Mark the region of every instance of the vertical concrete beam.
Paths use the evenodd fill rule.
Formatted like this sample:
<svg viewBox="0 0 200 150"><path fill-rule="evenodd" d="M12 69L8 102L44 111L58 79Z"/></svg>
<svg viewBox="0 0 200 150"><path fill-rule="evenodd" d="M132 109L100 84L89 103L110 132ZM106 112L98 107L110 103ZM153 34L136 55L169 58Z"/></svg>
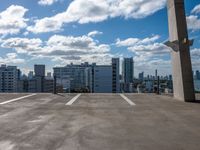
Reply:
<svg viewBox="0 0 200 150"><path fill-rule="evenodd" d="M168 13L169 33L169 39L171 43L176 44L175 47L173 45L172 48L171 55L172 59L173 77L174 97L177 99L188 102L193 101L195 100L194 85L193 80L192 69L190 53L190 43L188 39L188 35L186 19L185 13L184 0L168 0Z"/></svg>

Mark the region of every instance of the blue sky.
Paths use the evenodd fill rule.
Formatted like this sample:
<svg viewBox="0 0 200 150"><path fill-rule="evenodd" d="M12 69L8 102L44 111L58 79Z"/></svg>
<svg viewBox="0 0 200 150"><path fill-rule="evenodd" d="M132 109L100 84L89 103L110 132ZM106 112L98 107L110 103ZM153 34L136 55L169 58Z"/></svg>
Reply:
<svg viewBox="0 0 200 150"><path fill-rule="evenodd" d="M144 71L147 74L152 74L156 68L163 75L171 73L170 54L170 50L161 43L168 39L168 28L167 17L166 0L27 0L2 0L0 7L0 64L5 63L9 65L17 65L25 73L33 69L33 65L37 63L46 64L48 72L55 66L63 66L71 62L78 63L87 61L92 62L96 62L99 64L110 64L111 57L133 57L135 62L135 67L136 77L138 72ZM191 53L193 65L193 70L200 69L200 4L199 0L185 0L187 20L190 38L196 39L194 45L191 49Z"/></svg>

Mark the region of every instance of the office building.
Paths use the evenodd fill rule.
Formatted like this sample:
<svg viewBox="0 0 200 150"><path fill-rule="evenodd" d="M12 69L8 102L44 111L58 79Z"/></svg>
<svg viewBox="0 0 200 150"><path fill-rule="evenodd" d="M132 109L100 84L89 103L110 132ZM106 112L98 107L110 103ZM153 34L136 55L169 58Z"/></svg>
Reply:
<svg viewBox="0 0 200 150"><path fill-rule="evenodd" d="M155 77L157 80L158 76L158 72L156 68L155 73Z"/></svg>
<svg viewBox="0 0 200 150"><path fill-rule="evenodd" d="M28 79L32 79L34 76L34 72L32 71L31 70L28 74Z"/></svg>
<svg viewBox="0 0 200 150"><path fill-rule="evenodd" d="M131 88L134 78L134 62L132 57L130 58L124 58L122 65L122 83L123 81L122 88L123 92L131 92L132 86Z"/></svg>
<svg viewBox="0 0 200 150"><path fill-rule="evenodd" d="M20 70L16 68L18 67L14 66L11 66L1 65L0 70L0 92L9 92L7 93L13 92L17 92L17 84L20 77Z"/></svg>
<svg viewBox="0 0 200 150"><path fill-rule="evenodd" d="M111 93L113 92L112 85L112 66L108 66L100 65L99 66L95 66L93 67L94 73L93 80L94 78L93 85L94 93Z"/></svg>
<svg viewBox="0 0 200 150"><path fill-rule="evenodd" d="M140 81L143 81L144 79L144 72L140 72L142 73L139 73L138 77Z"/></svg>
<svg viewBox="0 0 200 150"><path fill-rule="evenodd" d="M57 67L53 68L57 81L57 86L62 86L64 90L64 91L75 92L83 92L104 93L115 93L120 92L119 73L119 59L117 58L113 58L112 61L112 65L96 65L95 63L91 64L85 63L78 65L71 64L64 67Z"/></svg>
<svg viewBox="0 0 200 150"><path fill-rule="evenodd" d="M34 65L35 76L33 72L34 71L30 71L28 75L28 77L21 77L18 81L18 85L17 92L22 92L39 93L45 92L48 93L53 92L53 78L51 78L49 74L45 78L45 65Z"/></svg>
<svg viewBox="0 0 200 150"><path fill-rule="evenodd" d="M44 82L45 74L45 65L39 64L35 64L34 67L34 74L35 72L34 80L37 80L35 81L36 83L36 92L44 92L44 84L45 80Z"/></svg>
<svg viewBox="0 0 200 150"><path fill-rule="evenodd" d="M35 66L34 64L34 68L35 76L44 77L45 75L45 65L40 65L36 64Z"/></svg>
<svg viewBox="0 0 200 150"><path fill-rule="evenodd" d="M42 92L48 93L52 93L53 91L53 87L54 89L53 84L54 86L54 82L53 78L45 78L44 83L44 91Z"/></svg>
<svg viewBox="0 0 200 150"><path fill-rule="evenodd" d="M58 85L62 85L63 87L66 91L77 92L85 91L90 92L91 90L91 83L88 83L89 81L90 76L92 71L91 69L91 65L90 65L86 62L87 63L83 63L79 65L77 65L71 64L64 67L57 67L53 68L54 72L54 76L55 75L57 79L57 83Z"/></svg>
<svg viewBox="0 0 200 150"><path fill-rule="evenodd" d="M196 72L196 79L199 80L200 80L200 73L198 69Z"/></svg>
<svg viewBox="0 0 200 150"><path fill-rule="evenodd" d="M112 58L112 92L115 93L119 93L120 91L120 81L119 83L120 79L120 74L119 76L120 69L119 71L120 67L119 69L120 63L120 62L119 58Z"/></svg>
<svg viewBox="0 0 200 150"><path fill-rule="evenodd" d="M51 72L47 72L47 74L46 78L52 78Z"/></svg>
<svg viewBox="0 0 200 150"><path fill-rule="evenodd" d="M132 83L134 79L134 62L132 57L130 58L124 58L122 66L122 74L124 83Z"/></svg>

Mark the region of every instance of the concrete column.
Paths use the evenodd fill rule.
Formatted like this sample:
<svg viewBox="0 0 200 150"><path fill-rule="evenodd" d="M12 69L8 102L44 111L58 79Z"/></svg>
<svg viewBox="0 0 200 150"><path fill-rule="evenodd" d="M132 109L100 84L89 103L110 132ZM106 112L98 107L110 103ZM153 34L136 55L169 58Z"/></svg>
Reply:
<svg viewBox="0 0 200 150"><path fill-rule="evenodd" d="M167 45L171 47L172 49L171 53L172 61L173 75L173 79L174 97L177 99L188 102L193 101L195 100L194 85L193 80L192 69L190 53L190 46L192 42L188 39L188 35L186 19L185 13L184 0L168 0L168 12L169 32L169 41Z"/></svg>

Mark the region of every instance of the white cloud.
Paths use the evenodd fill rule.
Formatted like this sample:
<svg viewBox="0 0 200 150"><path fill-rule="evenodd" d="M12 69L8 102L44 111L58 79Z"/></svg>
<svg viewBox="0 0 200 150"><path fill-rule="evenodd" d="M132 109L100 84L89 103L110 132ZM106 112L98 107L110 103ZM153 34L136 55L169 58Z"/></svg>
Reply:
<svg viewBox="0 0 200 150"><path fill-rule="evenodd" d="M191 54L193 58L196 57L196 58L200 59L200 48L195 48L191 50Z"/></svg>
<svg viewBox="0 0 200 150"><path fill-rule="evenodd" d="M86 35L76 37L70 36L53 35L47 40L49 41L44 42L39 39L18 38L14 38L6 39L2 41L1 47L6 48L10 48L14 49L17 53L21 53L26 54L32 57L33 58L48 58L59 63L65 64L71 62L80 63L84 61L92 62L96 62L102 64L108 63L108 62L112 56L110 53L110 46L105 44L98 44L98 42L91 37L90 37Z"/></svg>
<svg viewBox="0 0 200 150"><path fill-rule="evenodd" d="M193 69L200 69L200 66L199 68L200 64L200 60L199 62L200 58L200 48L195 48L191 50L191 57L192 61Z"/></svg>
<svg viewBox="0 0 200 150"><path fill-rule="evenodd" d="M135 38L130 38L123 40L117 39L116 42L116 46L119 47L127 47L127 49L131 52L133 52L135 64L136 72L144 71L147 73L152 73L152 70L158 69L163 71L161 72L165 73L170 72L170 61L165 59L168 57L169 57L170 49L166 46L163 44L158 42L158 41L160 37L159 35L153 35L155 36L144 38L145 39Z"/></svg>
<svg viewBox="0 0 200 150"><path fill-rule="evenodd" d="M137 73L144 71L146 75L149 74L153 74L156 69L158 70L159 75L169 75L171 72L171 62L170 60L166 60L158 58L150 60L146 61L143 61L135 63L135 72L139 72Z"/></svg>
<svg viewBox="0 0 200 150"><path fill-rule="evenodd" d="M58 1L59 0L39 0L38 3L40 5L44 6L48 5L52 5L54 3Z"/></svg>
<svg viewBox="0 0 200 150"><path fill-rule="evenodd" d="M132 52L136 55L136 59L139 61L149 60L151 57L155 57L162 56L166 54L169 54L169 50L170 51L168 47L161 43L158 43L157 40L161 37L158 35L153 35L155 36L144 38L145 39L134 38L130 38L123 40L117 39L116 42L116 46L119 47L127 47L128 50Z"/></svg>
<svg viewBox="0 0 200 150"><path fill-rule="evenodd" d="M197 18L199 17L195 15L191 15L187 17L187 20L188 28L192 30L199 30L200 28L200 18Z"/></svg>
<svg viewBox="0 0 200 150"><path fill-rule="evenodd" d="M147 44L151 43L159 39L161 37L158 35L154 35L156 36L148 37L143 39L135 38L129 38L124 40L120 40L119 37L116 41L116 46L119 47L123 47L121 46L127 47L136 45Z"/></svg>
<svg viewBox="0 0 200 150"><path fill-rule="evenodd" d="M170 50L168 47L161 43L153 43L155 44L141 45L130 47L127 49L133 52L137 55L145 55L149 57L149 56L153 57L160 56L167 54L169 54Z"/></svg>
<svg viewBox="0 0 200 150"><path fill-rule="evenodd" d="M10 38L8 39L2 40L1 43L2 41L1 47L6 48L11 48L15 50L16 50L17 53L26 53L30 54L36 52L40 52L41 50L42 41L40 39L36 39L20 38Z"/></svg>
<svg viewBox="0 0 200 150"><path fill-rule="evenodd" d="M0 64L20 64L25 62L25 60L17 57L19 56L15 53L10 53L6 54L6 57L2 58L4 57L0 57Z"/></svg>
<svg viewBox="0 0 200 150"><path fill-rule="evenodd" d="M126 18L131 18L135 19L142 18L146 17L152 14L165 7L166 1L167 0L122 0L104 0L98 1L100 0L75 0L70 3L70 4L66 11L63 12L51 17L42 18L35 21L35 25L33 26L28 27L27 30L36 33L48 32L57 31L61 30L64 23L77 22L81 24L93 22L93 23L98 22L99 22L109 19L107 18L122 17L128 19Z"/></svg>
<svg viewBox="0 0 200 150"><path fill-rule="evenodd" d="M94 30L96 31L92 31L88 33L88 36L91 37L95 37L96 35L100 35L104 33L99 31Z"/></svg>
<svg viewBox="0 0 200 150"><path fill-rule="evenodd" d="M34 33L39 33L50 32L54 31L52 32L60 31L63 24L63 20L60 20L56 17L58 16L50 18L47 17L40 20L35 20L35 24L36 25L27 27L27 30Z"/></svg>
<svg viewBox="0 0 200 150"><path fill-rule="evenodd" d="M195 6L191 12L191 15L187 17L187 21L188 29L195 31L200 29L200 19L198 15L200 12L200 3L199 5Z"/></svg>
<svg viewBox="0 0 200 150"><path fill-rule="evenodd" d="M196 13L196 14L200 13L200 3L199 5L195 6L193 10L192 9L191 13Z"/></svg>
<svg viewBox="0 0 200 150"><path fill-rule="evenodd" d="M78 36L80 37L66 36L55 35L51 37L48 39L47 44L46 50L47 48L49 52L49 54L58 55L75 55L73 56L78 55L95 54L99 54L106 53L110 51L110 49L109 45L103 44L97 45L96 41L92 38L88 36Z"/></svg>
<svg viewBox="0 0 200 150"><path fill-rule="evenodd" d="M16 5L12 5L9 7L4 11L0 13L0 35L16 34L20 32L20 30L27 27L26 21L28 21L28 19L26 19L25 20L24 15L29 10L21 6Z"/></svg>

